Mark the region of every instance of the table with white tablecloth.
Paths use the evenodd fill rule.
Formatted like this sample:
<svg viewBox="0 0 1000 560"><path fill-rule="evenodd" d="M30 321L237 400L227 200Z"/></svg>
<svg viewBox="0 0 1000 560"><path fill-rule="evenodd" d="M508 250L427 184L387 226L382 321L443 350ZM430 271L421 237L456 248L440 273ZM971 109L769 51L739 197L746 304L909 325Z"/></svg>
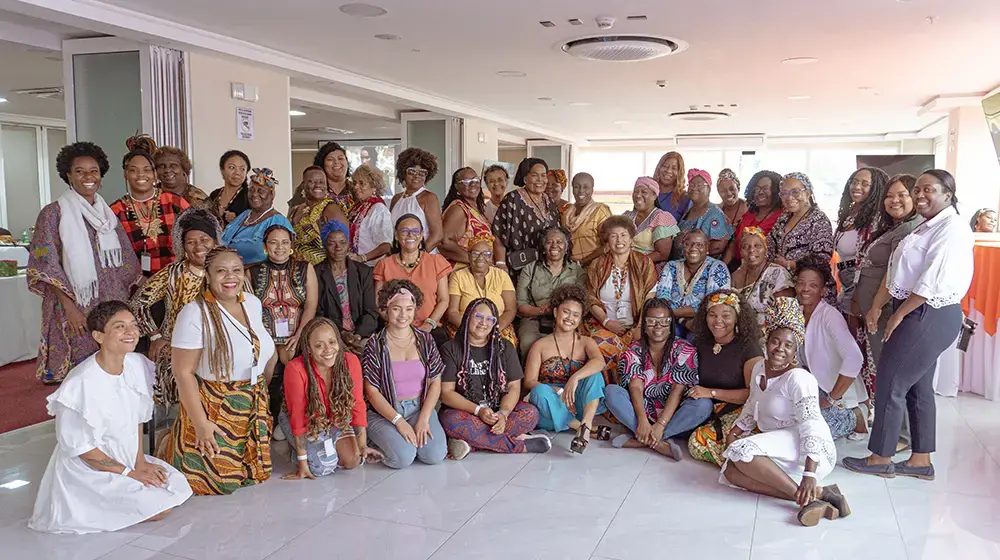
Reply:
<svg viewBox="0 0 1000 560"><path fill-rule="evenodd" d="M27 267L29 256L26 246L14 245L0 245L0 261L13 261L17 263L17 267L22 269Z"/></svg>
<svg viewBox="0 0 1000 560"><path fill-rule="evenodd" d="M0 277L0 366L37 357L41 330L41 298L28 290L26 276L22 274L11 277Z"/></svg>

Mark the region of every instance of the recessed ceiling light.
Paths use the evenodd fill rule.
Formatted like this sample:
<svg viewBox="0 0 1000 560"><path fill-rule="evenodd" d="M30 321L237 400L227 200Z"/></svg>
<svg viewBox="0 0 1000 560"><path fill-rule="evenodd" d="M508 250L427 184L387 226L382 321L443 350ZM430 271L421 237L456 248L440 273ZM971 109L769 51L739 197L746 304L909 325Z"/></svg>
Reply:
<svg viewBox="0 0 1000 560"><path fill-rule="evenodd" d="M306 114L305 112L298 110L289 110L289 116L305 116Z"/></svg>
<svg viewBox="0 0 1000 560"><path fill-rule="evenodd" d="M792 65L802 65L816 63L820 59L813 57L795 57L782 60L781 64Z"/></svg>
<svg viewBox="0 0 1000 560"><path fill-rule="evenodd" d="M569 102L568 106L577 107L585 107L592 106L592 103L588 102Z"/></svg>
<svg viewBox="0 0 1000 560"><path fill-rule="evenodd" d="M538 97L538 100L541 101L551 101L554 99L551 97L547 97Z"/></svg>
<svg viewBox="0 0 1000 560"><path fill-rule="evenodd" d="M401 37L397 35L391 34L378 34L374 37L380 40L391 41L397 41L401 39Z"/></svg>
<svg viewBox="0 0 1000 560"><path fill-rule="evenodd" d="M857 89L861 91L869 91L874 90L874 87L872 86L858 86L858 88Z"/></svg>
<svg viewBox="0 0 1000 560"><path fill-rule="evenodd" d="M625 120L617 120L619 121L614 121L613 124L618 125L623 125L632 124L631 121Z"/></svg>
<svg viewBox="0 0 1000 560"><path fill-rule="evenodd" d="M521 71L505 70L496 72L496 74L502 77L509 78L522 78L527 76L526 72Z"/></svg>
<svg viewBox="0 0 1000 560"><path fill-rule="evenodd" d="M807 95L794 95L786 97L789 100L806 100L811 99L811 96Z"/></svg>
<svg viewBox="0 0 1000 560"><path fill-rule="evenodd" d="M0 97L0 103L6 103L7 101L7 99L2 97Z"/></svg>
<svg viewBox="0 0 1000 560"><path fill-rule="evenodd" d="M0 488L12 490L28 485L31 482L24 480L18 479L2 484L0 484Z"/></svg>
<svg viewBox="0 0 1000 560"><path fill-rule="evenodd" d="M382 16L386 14L388 11L381 7L369 4L361 3L350 3L339 6L339 10L343 13L352 16L369 18Z"/></svg>
<svg viewBox="0 0 1000 560"><path fill-rule="evenodd" d="M809 119L809 117L801 116L797 116L799 117L792 117L791 120L800 121L810 120Z"/></svg>

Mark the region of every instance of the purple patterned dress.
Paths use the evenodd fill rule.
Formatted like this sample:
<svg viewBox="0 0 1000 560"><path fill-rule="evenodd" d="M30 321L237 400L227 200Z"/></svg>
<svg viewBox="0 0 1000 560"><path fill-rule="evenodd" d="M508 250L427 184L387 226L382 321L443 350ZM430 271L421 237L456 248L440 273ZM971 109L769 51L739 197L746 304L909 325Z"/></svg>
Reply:
<svg viewBox="0 0 1000 560"><path fill-rule="evenodd" d="M98 350L98 346L90 334L82 335L71 332L68 327L67 315L54 290L61 290L73 299L73 290L62 264L62 242L59 235L60 209L57 201L44 206L37 217L34 236L30 245L27 277L29 290L42 297L42 322L37 371L38 378L47 385L61 382L71 369ZM103 268L96 250L94 256L98 280L98 294L83 311L85 315L100 303L113 300L129 302L131 289L142 277L139 260L131 249L131 243L120 224L116 229L122 249L122 266L115 268ZM99 247L95 230L84 221L92 247Z"/></svg>

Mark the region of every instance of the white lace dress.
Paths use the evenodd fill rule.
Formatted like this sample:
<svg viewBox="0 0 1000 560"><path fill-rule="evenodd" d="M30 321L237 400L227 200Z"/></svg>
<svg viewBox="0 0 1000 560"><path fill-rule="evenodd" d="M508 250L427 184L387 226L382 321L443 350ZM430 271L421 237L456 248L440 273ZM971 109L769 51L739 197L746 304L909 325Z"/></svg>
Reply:
<svg viewBox="0 0 1000 560"><path fill-rule="evenodd" d="M746 432L756 427L762 432L735 441L723 454L728 462L722 467L721 483L732 486L723 475L730 461L750 462L756 456L767 456L795 480L801 477L807 456L818 463L816 474L819 482L832 471L836 463L836 449L829 429L821 413L818 400L819 390L815 377L803 368L793 368L779 377L768 380L765 391L760 388L761 378L765 376L763 360L754 366L750 395L736 424Z"/></svg>

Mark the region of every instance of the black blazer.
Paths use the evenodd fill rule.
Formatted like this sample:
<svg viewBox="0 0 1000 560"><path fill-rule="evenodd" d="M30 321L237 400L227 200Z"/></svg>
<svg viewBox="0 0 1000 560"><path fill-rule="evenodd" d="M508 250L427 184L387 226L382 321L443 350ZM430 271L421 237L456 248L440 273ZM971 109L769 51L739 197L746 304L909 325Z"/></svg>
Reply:
<svg viewBox="0 0 1000 560"><path fill-rule="evenodd" d="M347 258L347 273L348 293L351 316L355 326L354 333L362 337L369 337L376 331L378 320L372 268ZM330 266L329 261L325 260L316 267L319 287L318 315L331 319L337 326L342 326L343 317L335 281Z"/></svg>

